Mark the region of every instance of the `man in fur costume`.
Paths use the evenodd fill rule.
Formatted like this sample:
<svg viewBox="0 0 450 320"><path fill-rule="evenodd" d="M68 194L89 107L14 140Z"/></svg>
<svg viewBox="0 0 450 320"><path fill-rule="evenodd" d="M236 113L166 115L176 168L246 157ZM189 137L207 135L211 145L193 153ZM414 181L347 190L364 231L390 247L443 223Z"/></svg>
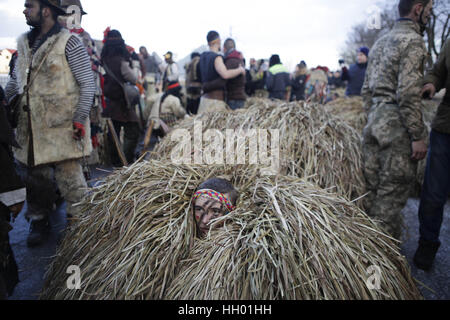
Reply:
<svg viewBox="0 0 450 320"><path fill-rule="evenodd" d="M83 175L80 159L90 155L92 148L90 137L89 115L93 103L96 87L89 57L80 38L61 27L57 22L58 16L65 14L58 0L26 0L24 14L31 31L18 38L18 55L17 64L11 79L6 88L7 101L14 104L17 115L17 141L21 148L14 148L14 156L27 172L26 179L28 209L26 216L31 222L28 246L33 247L43 243L49 230L48 217L53 208L55 194L52 182L54 178L58 187L67 203L67 213L69 218L75 218L79 213L74 205L82 199L87 184Z"/></svg>

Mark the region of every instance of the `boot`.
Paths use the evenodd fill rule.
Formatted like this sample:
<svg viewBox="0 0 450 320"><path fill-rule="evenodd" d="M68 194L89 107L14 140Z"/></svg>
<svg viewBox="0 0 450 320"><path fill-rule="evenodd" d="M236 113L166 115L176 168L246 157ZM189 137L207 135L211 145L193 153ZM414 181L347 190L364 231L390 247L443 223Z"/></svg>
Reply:
<svg viewBox="0 0 450 320"><path fill-rule="evenodd" d="M420 269L426 271L430 271L431 269L437 253L441 243L434 243L421 240L419 242L419 246L415 255L414 260L415 265Z"/></svg>
<svg viewBox="0 0 450 320"><path fill-rule="evenodd" d="M43 219L45 220L32 221L30 225L30 231L27 240L27 244L29 248L31 248L39 246L43 244L47 238L50 229L48 219Z"/></svg>

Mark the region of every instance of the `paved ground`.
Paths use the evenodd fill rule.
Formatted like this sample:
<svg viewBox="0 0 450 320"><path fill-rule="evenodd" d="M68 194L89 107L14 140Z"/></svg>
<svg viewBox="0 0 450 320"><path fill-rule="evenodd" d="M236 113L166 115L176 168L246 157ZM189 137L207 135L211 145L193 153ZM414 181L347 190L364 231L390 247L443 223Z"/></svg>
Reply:
<svg viewBox="0 0 450 320"><path fill-rule="evenodd" d="M412 274L415 279L423 284L419 286L425 298L429 300L450 300L450 202L448 202L446 208L444 216L444 221L441 233L441 239L442 245L438 253L433 269L428 273L417 269L412 261L417 247L419 226L417 212L418 214L419 201L415 199L410 199L403 211L407 228L405 232L402 248L402 252L406 257L412 269Z"/></svg>
<svg viewBox="0 0 450 320"><path fill-rule="evenodd" d="M45 246L35 249L28 249L26 245L26 239L28 232L28 224L22 214L14 225L14 229L10 234L12 245L20 271L20 282L16 289L14 294L10 299L17 300L30 300L37 299L38 292L42 289L45 270L52 257L56 252L57 244L61 237L61 232L64 228L66 223L65 212L65 206L64 204L54 212L51 218L52 225L54 226L48 242ZM416 199L410 199L403 212L407 229L405 233L402 251L411 265L413 277L424 284L419 286L425 298L429 300L450 300L450 202L447 204L444 224L441 235L441 239L443 244L438 254L436 263L433 269L429 274L416 269L412 261L417 246L418 236L418 221L417 216L419 201ZM105 174L104 172L96 171L93 176L97 177Z"/></svg>

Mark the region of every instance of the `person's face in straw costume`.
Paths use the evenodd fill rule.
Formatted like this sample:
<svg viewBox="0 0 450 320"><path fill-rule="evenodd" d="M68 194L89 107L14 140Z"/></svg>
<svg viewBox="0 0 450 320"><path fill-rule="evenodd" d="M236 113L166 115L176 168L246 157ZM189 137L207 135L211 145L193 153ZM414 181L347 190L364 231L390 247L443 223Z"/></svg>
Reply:
<svg viewBox="0 0 450 320"><path fill-rule="evenodd" d="M201 196L195 201L194 210L194 214L196 222L198 228L199 236L205 236L210 230L210 222L215 219L222 217L228 213L227 208L218 201L205 196ZM214 227L219 228L224 224L218 224Z"/></svg>
<svg viewBox="0 0 450 320"><path fill-rule="evenodd" d="M238 195L237 191L234 188L228 181L222 179L214 178L203 183L195 193L192 200L194 216L197 226L198 236L203 237L210 231L212 221L228 214L234 210ZM215 228L220 228L224 223L219 223L214 225ZM223 191L221 192L215 190L217 190Z"/></svg>

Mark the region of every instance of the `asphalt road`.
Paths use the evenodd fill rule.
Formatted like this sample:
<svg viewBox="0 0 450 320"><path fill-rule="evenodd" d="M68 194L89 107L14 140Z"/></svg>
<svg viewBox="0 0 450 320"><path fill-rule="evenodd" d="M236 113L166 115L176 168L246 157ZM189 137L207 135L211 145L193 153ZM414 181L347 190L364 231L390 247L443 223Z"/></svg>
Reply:
<svg viewBox="0 0 450 320"><path fill-rule="evenodd" d="M26 241L29 226L22 213L16 221L10 234L11 241L14 253L19 267L20 275L20 282L16 288L11 300L34 300L38 298L38 294L42 287L46 268L54 255L66 224L65 205L64 203L51 215L51 223L53 228L48 241L45 245L39 248L31 249L27 248ZM416 199L410 199L403 212L406 228L402 248L402 252L406 257L411 266L413 277L422 284L419 287L422 293L427 300L450 300L450 294L450 202L447 204L441 236L442 245L439 252L434 266L431 272L427 273L417 269L414 265L412 261L417 246L418 238L418 220L417 216L419 201ZM105 172L95 171L93 176L98 177L105 174Z"/></svg>

